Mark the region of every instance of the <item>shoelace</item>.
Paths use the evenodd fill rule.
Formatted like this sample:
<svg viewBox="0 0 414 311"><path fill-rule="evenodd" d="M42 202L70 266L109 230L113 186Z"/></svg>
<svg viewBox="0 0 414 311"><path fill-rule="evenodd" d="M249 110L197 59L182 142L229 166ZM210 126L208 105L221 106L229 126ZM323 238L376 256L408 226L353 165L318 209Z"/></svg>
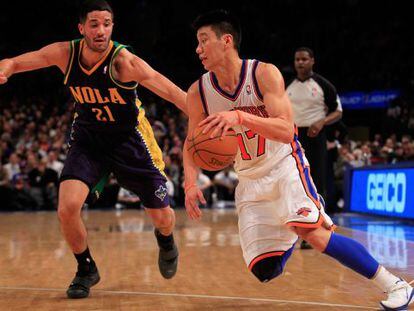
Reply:
<svg viewBox="0 0 414 311"><path fill-rule="evenodd" d="M405 288L407 283L406 282L401 280L402 281L397 281L395 285L394 284L392 288L391 286L391 289L387 291L388 294L392 293L400 289ZM413 279L412 283L414 281Z"/></svg>

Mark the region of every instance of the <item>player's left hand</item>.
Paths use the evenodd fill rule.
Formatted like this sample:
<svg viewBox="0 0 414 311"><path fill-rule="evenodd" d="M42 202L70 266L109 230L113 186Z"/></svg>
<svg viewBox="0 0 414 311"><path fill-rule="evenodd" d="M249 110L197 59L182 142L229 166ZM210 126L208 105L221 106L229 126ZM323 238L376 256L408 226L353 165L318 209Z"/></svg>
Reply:
<svg viewBox="0 0 414 311"><path fill-rule="evenodd" d="M213 129L210 135L210 138L216 137L220 134L221 137L225 136L230 128L236 125L239 125L240 123L239 117L236 111L224 111L222 112L216 113L209 116L198 124L198 126L205 126L203 133L204 134Z"/></svg>
<svg viewBox="0 0 414 311"><path fill-rule="evenodd" d="M189 218L194 220L199 219L201 218L202 214L202 213L198 205L198 203L205 204L207 203L202 192L199 188L199 187L195 185L191 187L185 192L185 207Z"/></svg>
<svg viewBox="0 0 414 311"><path fill-rule="evenodd" d="M324 121L323 119L314 123L308 128L308 132L307 133L308 137L313 137L311 138L318 136L318 135L323 128L324 126Z"/></svg>

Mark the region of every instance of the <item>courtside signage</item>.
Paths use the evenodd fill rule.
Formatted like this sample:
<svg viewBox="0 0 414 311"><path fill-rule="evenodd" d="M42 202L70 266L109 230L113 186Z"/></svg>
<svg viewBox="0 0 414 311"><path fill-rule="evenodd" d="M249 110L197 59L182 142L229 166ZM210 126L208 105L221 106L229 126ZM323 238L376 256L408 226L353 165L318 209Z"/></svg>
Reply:
<svg viewBox="0 0 414 311"><path fill-rule="evenodd" d="M351 184L350 203L349 207L351 211L407 218L414 218L414 168L388 169L360 169L352 171Z"/></svg>

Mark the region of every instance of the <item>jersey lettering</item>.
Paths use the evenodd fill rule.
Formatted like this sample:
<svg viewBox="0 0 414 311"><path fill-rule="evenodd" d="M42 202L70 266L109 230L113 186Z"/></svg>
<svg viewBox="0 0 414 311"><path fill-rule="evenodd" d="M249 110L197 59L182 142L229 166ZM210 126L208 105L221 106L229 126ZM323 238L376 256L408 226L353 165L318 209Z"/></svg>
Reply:
<svg viewBox="0 0 414 311"><path fill-rule="evenodd" d="M93 89L90 87L80 87L78 86L74 87L70 86L69 88L74 98L77 102L82 104L86 103L91 104L95 104L97 103L102 104L111 103L126 104L125 100L121 96L116 88L107 88L109 94L103 97L99 89Z"/></svg>

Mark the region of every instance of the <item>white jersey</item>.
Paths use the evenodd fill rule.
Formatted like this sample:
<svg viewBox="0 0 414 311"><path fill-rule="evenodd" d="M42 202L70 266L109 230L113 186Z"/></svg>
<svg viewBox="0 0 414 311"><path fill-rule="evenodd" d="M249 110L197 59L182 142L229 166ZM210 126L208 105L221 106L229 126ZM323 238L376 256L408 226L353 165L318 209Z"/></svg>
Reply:
<svg viewBox="0 0 414 311"><path fill-rule="evenodd" d="M239 83L234 94L230 94L220 88L215 75L211 72L206 73L199 79L199 86L200 94L205 112L209 115L218 112L230 110L239 110L265 118L269 117L264 105L262 95L259 90L255 74L259 61L255 60L243 60ZM291 145L266 139L243 126L237 126L233 129L236 131L239 142L239 149L234 166L236 171L240 177L256 178L261 176L277 165L280 161L292 153Z"/></svg>

